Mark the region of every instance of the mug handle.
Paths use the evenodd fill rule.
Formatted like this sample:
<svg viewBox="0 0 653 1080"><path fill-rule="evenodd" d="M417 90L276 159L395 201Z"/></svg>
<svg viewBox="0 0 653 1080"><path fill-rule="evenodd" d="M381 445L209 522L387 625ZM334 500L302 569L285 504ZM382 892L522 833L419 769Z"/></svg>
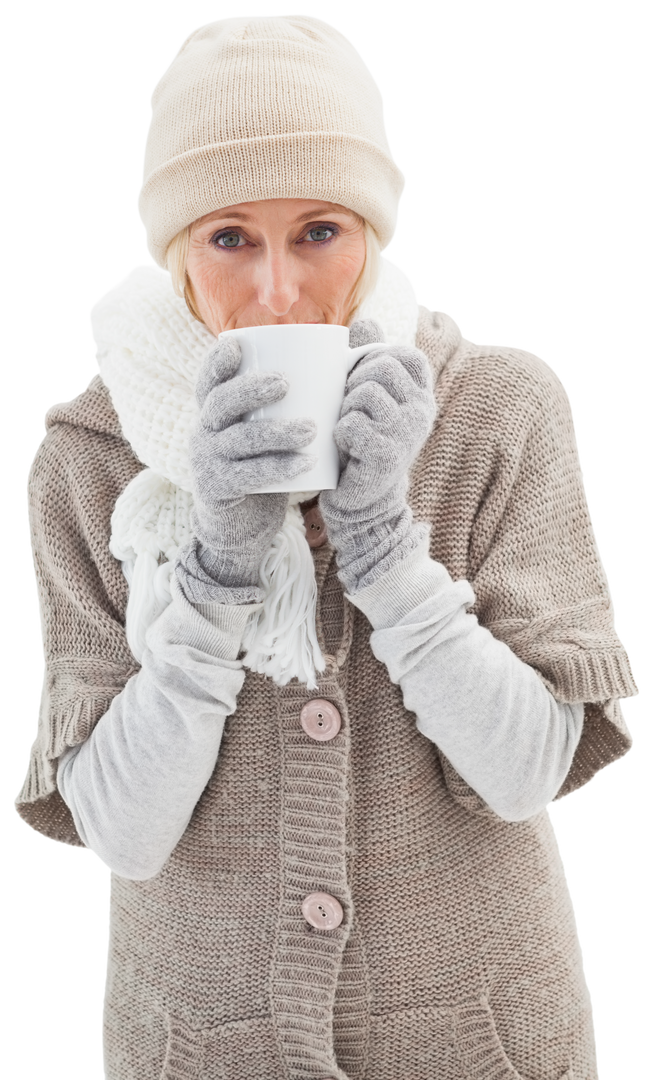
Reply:
<svg viewBox="0 0 653 1080"><path fill-rule="evenodd" d="M347 373L351 372L356 363L363 357L372 351L390 347L387 343L375 342L371 342L353 349L348 349L349 354L348 359Z"/></svg>

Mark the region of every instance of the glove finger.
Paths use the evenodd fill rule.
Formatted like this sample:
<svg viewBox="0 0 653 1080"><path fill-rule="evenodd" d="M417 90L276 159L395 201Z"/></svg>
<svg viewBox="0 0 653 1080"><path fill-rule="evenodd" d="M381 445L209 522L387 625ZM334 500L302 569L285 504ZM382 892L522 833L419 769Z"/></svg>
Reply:
<svg viewBox="0 0 653 1080"><path fill-rule="evenodd" d="M370 418L377 424L391 431L395 431L398 438L400 430L404 427L402 420L402 407L388 391L385 386L373 381L365 381L354 389L344 400L341 410L341 418L353 412L363 413Z"/></svg>
<svg viewBox="0 0 653 1080"><path fill-rule="evenodd" d="M254 458L258 455L302 449L310 444L317 436L317 426L311 418L299 418L291 420L254 420L237 423L217 434L214 443L216 453L230 461Z"/></svg>
<svg viewBox="0 0 653 1080"><path fill-rule="evenodd" d="M284 480L289 480L315 467L319 461L317 455L306 453L277 453L264 456L256 461L252 460L241 463L251 470L252 476L257 484L261 482L262 464L265 468L266 483L278 482Z"/></svg>
<svg viewBox="0 0 653 1080"><path fill-rule="evenodd" d="M405 346L396 346L392 353L411 377L416 386L423 390L432 390L433 382L431 366L427 357L421 350Z"/></svg>
<svg viewBox="0 0 653 1080"><path fill-rule="evenodd" d="M371 472L376 471L380 475L390 469L402 469L407 470L426 440L432 428L432 417L426 416L423 410L408 406L401 409L397 408L393 417L387 422L380 422L362 411L354 410L340 419L334 430L334 439L341 456L357 458L367 463Z"/></svg>
<svg viewBox="0 0 653 1080"><path fill-rule="evenodd" d="M375 422L387 436L405 445L407 452L422 441L431 429L436 413L435 402L432 394L414 388L408 400L397 400L394 394L389 392L386 386L372 380L361 383L344 399L341 411L341 418L357 412L363 413Z"/></svg>
<svg viewBox="0 0 653 1080"><path fill-rule="evenodd" d="M288 389L288 382L280 372L267 372L254 371L238 376L234 376L225 383L213 387L206 398L200 419L202 426L210 430L219 431L229 427L240 419L248 412L280 400L284 397Z"/></svg>
<svg viewBox="0 0 653 1080"><path fill-rule="evenodd" d="M241 361L241 350L238 341L233 338L227 338L222 341L218 341L210 350L200 370L196 384L195 392L198 403L201 409L209 393L216 384L220 384L233 377L238 371Z"/></svg>
<svg viewBox="0 0 653 1080"><path fill-rule="evenodd" d="M350 348L356 348L362 345L374 342L382 342L386 340L379 324L371 319L358 320L351 324L349 331L349 344Z"/></svg>
<svg viewBox="0 0 653 1080"><path fill-rule="evenodd" d="M410 375L398 361L392 357L378 352L363 368L356 368L351 374L346 385L345 402L354 390L368 382L377 384L383 387L397 402L402 403L412 399L417 395L423 395L428 392L418 388Z"/></svg>
<svg viewBox="0 0 653 1080"><path fill-rule="evenodd" d="M208 504L255 494L258 488L290 480L304 472L314 468L317 463L317 456L313 454L272 454L267 457L252 458L243 461L229 462L229 471L217 471L207 476L203 482L200 476L198 487L202 501Z"/></svg>
<svg viewBox="0 0 653 1080"><path fill-rule="evenodd" d="M379 437L395 443L403 456L409 458L421 446L431 430L436 413L435 402L431 394L425 397L424 391L414 392L410 400L398 403L384 386L373 381L367 381L354 389L343 402L340 419L334 431L334 436L338 442L338 432L349 432L348 438L356 438L357 418L368 420L376 429Z"/></svg>
<svg viewBox="0 0 653 1080"><path fill-rule="evenodd" d="M392 349L374 351L361 359L351 373L347 381L348 386L357 384L361 379L366 377L365 373L372 367L384 362L390 366L394 360L397 372L401 369L407 373L415 387L421 390L432 390L432 374L429 362L424 353L417 349L404 346L393 346ZM400 378L398 373L395 378Z"/></svg>
<svg viewBox="0 0 653 1080"><path fill-rule="evenodd" d="M404 459L410 460L410 452L407 453L405 440L396 438L394 434L390 435L362 412L353 412L339 421L334 430L334 439L340 453L346 458L360 460L368 470L371 483L376 475L380 479L395 471Z"/></svg>

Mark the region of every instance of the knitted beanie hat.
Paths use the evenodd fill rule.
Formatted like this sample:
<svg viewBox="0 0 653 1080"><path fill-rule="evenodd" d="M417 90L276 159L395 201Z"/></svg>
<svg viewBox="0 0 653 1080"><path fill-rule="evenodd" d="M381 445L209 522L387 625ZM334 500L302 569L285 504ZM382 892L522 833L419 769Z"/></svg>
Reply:
<svg viewBox="0 0 653 1080"><path fill-rule="evenodd" d="M386 140L380 93L356 51L339 32L319 20L304 16L259 18L234 18L209 24L190 35L153 94L153 116L146 149L145 176L139 204L153 258L164 267L168 244L180 230L211 211L242 202L278 198L311 198L337 203L359 213L375 230L383 247L391 240L403 178L393 160Z"/></svg>

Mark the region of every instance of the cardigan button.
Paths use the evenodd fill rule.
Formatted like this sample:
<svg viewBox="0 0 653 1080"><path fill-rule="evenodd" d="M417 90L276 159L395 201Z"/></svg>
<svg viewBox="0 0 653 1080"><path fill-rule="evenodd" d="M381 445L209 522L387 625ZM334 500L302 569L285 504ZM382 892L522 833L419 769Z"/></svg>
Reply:
<svg viewBox="0 0 653 1080"><path fill-rule="evenodd" d="M343 920L344 914L342 907L337 899L328 893L320 892L314 892L306 896L302 903L301 908L304 917L309 924L318 929L332 930L339 926Z"/></svg>
<svg viewBox="0 0 653 1080"><path fill-rule="evenodd" d="M318 506L314 506L304 514L304 525L308 544L313 549L321 547L327 540L327 533L326 526Z"/></svg>
<svg viewBox="0 0 653 1080"><path fill-rule="evenodd" d="M316 699L307 703L302 709L300 715L300 721L303 729L308 736L317 741L329 741L337 735L341 727L341 715L335 706L330 702L324 699Z"/></svg>

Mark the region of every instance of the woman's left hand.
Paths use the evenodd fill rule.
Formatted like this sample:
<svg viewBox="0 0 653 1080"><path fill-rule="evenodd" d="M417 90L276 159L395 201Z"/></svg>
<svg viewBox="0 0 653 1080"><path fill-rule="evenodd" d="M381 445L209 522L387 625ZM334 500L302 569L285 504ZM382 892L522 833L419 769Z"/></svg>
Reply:
<svg viewBox="0 0 653 1080"><path fill-rule="evenodd" d="M340 417L334 432L342 469L337 489L322 491L319 502L328 532L337 534L339 525L350 527L370 521L404 506L408 487L408 472L432 429L436 414L431 366L421 349L397 345L377 349L358 361L346 384ZM350 331L350 347L379 340L380 330L375 322L364 320L352 324Z"/></svg>

